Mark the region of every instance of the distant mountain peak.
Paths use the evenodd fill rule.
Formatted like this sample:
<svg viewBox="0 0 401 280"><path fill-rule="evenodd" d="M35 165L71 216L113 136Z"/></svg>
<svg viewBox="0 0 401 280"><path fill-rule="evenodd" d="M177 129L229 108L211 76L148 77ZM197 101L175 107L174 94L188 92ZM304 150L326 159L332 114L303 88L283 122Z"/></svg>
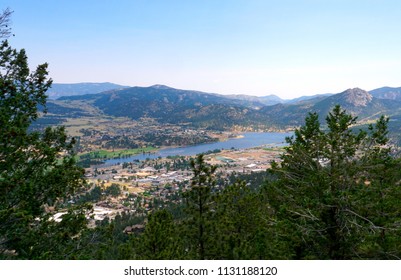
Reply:
<svg viewBox="0 0 401 280"><path fill-rule="evenodd" d="M375 89L370 91L370 92L375 98L384 99L396 100L401 101L401 87L396 88L392 87L383 87L381 88Z"/></svg>
<svg viewBox="0 0 401 280"><path fill-rule="evenodd" d="M60 83L53 83L51 87L47 92L50 99L56 99L60 97L67 96L73 96L89 94L97 94L97 93L128 88L128 86L125 86L107 82L95 83L97 82L85 82L81 83L66 84Z"/></svg>
<svg viewBox="0 0 401 280"><path fill-rule="evenodd" d="M165 85L157 84L150 86L150 88L161 89L174 89Z"/></svg>
<svg viewBox="0 0 401 280"><path fill-rule="evenodd" d="M340 94L346 103L351 104L358 107L364 107L368 105L372 100L372 95L368 92L359 88L355 88L351 89L348 89Z"/></svg>

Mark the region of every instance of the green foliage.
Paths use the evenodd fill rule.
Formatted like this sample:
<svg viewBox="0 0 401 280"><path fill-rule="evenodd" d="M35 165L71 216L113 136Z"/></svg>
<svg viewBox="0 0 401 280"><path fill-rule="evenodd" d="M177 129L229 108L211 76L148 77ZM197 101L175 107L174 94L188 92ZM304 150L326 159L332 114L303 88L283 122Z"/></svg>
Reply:
<svg viewBox="0 0 401 280"><path fill-rule="evenodd" d="M179 228L174 223L171 213L165 209L149 214L148 221L144 233L140 237L138 241L139 246L138 253L141 259L153 259L157 260L162 259L178 259L179 237L177 229Z"/></svg>
<svg viewBox="0 0 401 280"><path fill-rule="evenodd" d="M57 257L54 253L60 251L60 247L75 236L87 220L82 218L87 206L68 212L59 224L51 219L50 206L56 207L61 199L67 198L82 186L83 180L83 170L75 166L72 150L74 140L68 141L64 128L46 128L43 133L35 132L28 132L29 125L38 118L38 106L45 106L47 89L50 87L52 80L47 78L47 64L39 65L34 72L30 72L25 51L18 51L10 47L7 41L3 41L0 46L0 253L3 257L30 258L41 258L47 256Z"/></svg>
<svg viewBox="0 0 401 280"><path fill-rule="evenodd" d="M336 105L326 118L327 131L322 131L316 114L310 114L307 118L304 126L295 132L295 138L287 139L289 146L282 157L283 161L281 166L275 164L273 173L279 178L274 182L266 182L266 195L276 214L279 222L286 229L281 233L293 242L293 251L296 258L339 259L366 258L391 258L400 254L394 241L400 233L400 229L397 225L398 205L400 194L398 183L397 167L398 163L391 157L386 137L388 120L383 117L378 120L375 126L370 126L369 133L362 131L355 133L351 128L356 122L356 118L349 115Z"/></svg>
<svg viewBox="0 0 401 280"><path fill-rule="evenodd" d="M94 186L89 192L85 192L83 195L79 196L76 200L78 204L80 204L90 202L97 202L101 200L103 196L102 195L102 190L100 186Z"/></svg>
<svg viewBox="0 0 401 280"><path fill-rule="evenodd" d="M143 224L144 220L143 216L123 212L120 214L116 215L115 219L111 220L108 217L101 221L96 221L96 227L92 228L87 228L81 232L79 238L69 243L69 255L65 258L70 259L89 259L106 260L129 259L139 259L140 255L139 244L140 246L139 238L136 233L130 234L125 233L125 229L134 225Z"/></svg>
<svg viewBox="0 0 401 280"><path fill-rule="evenodd" d="M190 189L183 194L186 201L186 209L188 216L186 223L187 229L186 233L189 241L187 245L190 249L190 255L193 254L193 258L200 259L206 259L211 257L212 243L212 235L211 233L213 229L212 214L212 210L214 209L214 200L215 182L214 173L216 170L216 166L210 166L205 163L203 155L199 154L196 158L191 160L191 167L194 175L191 181Z"/></svg>
<svg viewBox="0 0 401 280"><path fill-rule="evenodd" d="M102 199L102 189L98 186L78 199L76 206L60 209L64 202L72 198L84 186L83 171L75 165L74 150L74 139L69 140L63 128L44 128L41 132L28 130L39 117L38 108L46 110L46 93L52 82L47 76L47 64L39 65L33 73L29 70L25 51L12 49L6 40L0 44L0 259L293 259L401 259L401 218L400 159L394 157L388 134L389 118L382 117L365 131L355 131L356 119L336 105L328 114L323 131L317 113L310 113L305 120L305 125L295 131L294 136L289 138L280 164L274 162L271 174L242 175L243 181L233 177L216 179L216 166L207 165L202 154L189 162L180 157L163 167L184 170L190 167L194 174L189 187L180 182L184 203L180 204L178 194L171 194L168 209L155 210L146 217L142 212L117 214L114 220L105 219L97 222L94 228L87 227L91 205L85 203ZM182 91L169 89L161 95L147 96L147 106L128 101L145 92L160 93L156 87L145 89L138 88L123 91L119 98L110 99L108 95L98 95L94 101L102 109L125 107L117 112L123 116L140 117L145 112L152 116L169 121L175 119L192 121L209 127L220 128L249 123L255 118L260 122L272 115L282 118L283 105L257 111L234 106L228 107L217 97L211 97L200 109L192 103L201 97L195 92L187 92L189 99L182 95ZM127 155L120 151L116 154L99 152L83 156L88 160ZM324 109L340 98L345 100L352 95L345 93L316 104ZM105 190L106 195L119 196L121 192L119 185L112 185ZM10 35L9 29L1 30L9 12L0 16L0 36ZM373 101L368 110L384 107L384 102ZM292 114L300 114L300 108L294 105L285 109ZM148 203L158 207L163 204L154 199ZM144 199L151 196L151 191L143 193ZM163 165L155 163L155 168L160 169ZM265 180L263 188L259 187L261 180ZM94 96L81 97L88 100ZM138 196L137 205L142 198Z"/></svg>
<svg viewBox="0 0 401 280"><path fill-rule="evenodd" d="M114 197L116 197L120 195L121 194L121 190L119 185L114 183L112 184L108 187L105 190L106 195L110 195Z"/></svg>
<svg viewBox="0 0 401 280"><path fill-rule="evenodd" d="M81 159L87 158L94 159L113 159L128 157L137 154L153 152L157 150L156 148L152 147L145 147L146 148L125 149L127 150L110 151L102 150L94 151L89 153L83 154L78 157Z"/></svg>
<svg viewBox="0 0 401 280"><path fill-rule="evenodd" d="M182 204L172 204L161 210L155 210L145 218L142 214L117 215L115 220L98 222L96 228L81 231L79 239L67 238L68 242L56 250L47 249L49 257L60 256L67 258L92 259L383 259L392 259L401 257L399 241L400 233L399 218L401 213L398 206L401 198L399 168L399 161L391 155L392 150L388 143L387 119L382 117L366 131L355 132L352 127L357 119L349 115L338 106L326 117L327 129L322 131L317 114L310 114L305 121L305 125L295 132L294 137L287 139L288 146L280 164L273 164L273 170L268 174L241 175L244 182L233 177L225 178L232 182L228 183L216 175L216 166L207 165L202 154L191 160L190 165L194 175L190 184L182 194L184 199ZM140 224L140 230L128 234L124 228ZM264 179L264 187L258 187ZM60 240L60 234L52 240Z"/></svg>
<svg viewBox="0 0 401 280"><path fill-rule="evenodd" d="M263 201L262 197L256 192L251 191L250 187L246 185L246 181L238 181L224 189L217 197L217 206L215 218L216 238L215 257L219 259L265 259L275 257L272 253L273 243L269 240L270 232L268 207Z"/></svg>

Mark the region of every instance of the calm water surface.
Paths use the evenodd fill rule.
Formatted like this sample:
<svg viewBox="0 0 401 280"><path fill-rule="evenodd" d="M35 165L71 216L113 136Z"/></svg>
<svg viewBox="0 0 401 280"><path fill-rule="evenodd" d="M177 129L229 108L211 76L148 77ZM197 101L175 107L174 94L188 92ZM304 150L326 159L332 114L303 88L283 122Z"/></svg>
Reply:
<svg viewBox="0 0 401 280"><path fill-rule="evenodd" d="M125 162L131 162L134 160L144 160L148 158L152 159L160 157L175 156L177 155L182 156L191 156L217 149L244 149L266 145L273 146L281 146L285 144L285 136L290 136L294 133L281 133L267 132L265 133L241 133L245 137L228 139L227 141L210 143L183 147L162 149L154 153L139 154L125 158L106 160L102 166L107 166L114 165Z"/></svg>

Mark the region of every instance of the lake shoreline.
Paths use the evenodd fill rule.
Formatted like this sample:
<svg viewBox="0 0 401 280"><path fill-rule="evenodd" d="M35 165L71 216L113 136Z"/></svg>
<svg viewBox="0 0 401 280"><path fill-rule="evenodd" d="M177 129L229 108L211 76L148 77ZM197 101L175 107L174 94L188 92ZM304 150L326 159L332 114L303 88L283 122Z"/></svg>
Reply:
<svg viewBox="0 0 401 280"><path fill-rule="evenodd" d="M107 160L102 164L92 166L95 167L104 167L116 165L126 162L131 162L137 160L146 160L147 158L152 159L160 157L177 156L194 156L198 154L218 149L222 150L235 149L245 149L268 145L281 146L285 143L285 137L292 135L294 133L272 132L247 132L241 134L234 138L227 139L226 141L222 141L200 144L191 146L162 148L149 154L146 153L124 158Z"/></svg>

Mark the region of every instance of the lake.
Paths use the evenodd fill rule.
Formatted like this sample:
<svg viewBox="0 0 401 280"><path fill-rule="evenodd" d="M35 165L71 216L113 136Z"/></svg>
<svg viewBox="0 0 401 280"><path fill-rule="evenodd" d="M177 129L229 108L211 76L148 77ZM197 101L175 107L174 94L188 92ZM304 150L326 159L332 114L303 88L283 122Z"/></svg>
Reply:
<svg viewBox="0 0 401 280"><path fill-rule="evenodd" d="M134 160L144 160L148 158L152 159L160 157L175 156L177 155L182 156L191 156L217 149L244 149L266 145L271 146L281 146L285 144L285 137L293 135L293 133L277 133L273 132L255 133L249 132L251 133L242 133L243 137L239 138L233 138L220 142L209 143L183 147L161 149L153 153L140 154L124 158L106 160L104 164L100 165L104 167L126 162L131 162Z"/></svg>

